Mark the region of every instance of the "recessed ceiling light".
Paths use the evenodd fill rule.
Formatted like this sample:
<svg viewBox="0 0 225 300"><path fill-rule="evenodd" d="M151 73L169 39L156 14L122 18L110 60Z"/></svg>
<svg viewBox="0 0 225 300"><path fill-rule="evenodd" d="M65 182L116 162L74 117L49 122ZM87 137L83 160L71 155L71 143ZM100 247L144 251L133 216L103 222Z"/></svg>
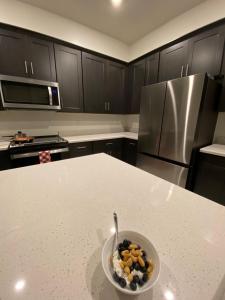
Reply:
<svg viewBox="0 0 225 300"><path fill-rule="evenodd" d="M113 6L115 7L119 7L121 5L122 1L123 0L111 0Z"/></svg>

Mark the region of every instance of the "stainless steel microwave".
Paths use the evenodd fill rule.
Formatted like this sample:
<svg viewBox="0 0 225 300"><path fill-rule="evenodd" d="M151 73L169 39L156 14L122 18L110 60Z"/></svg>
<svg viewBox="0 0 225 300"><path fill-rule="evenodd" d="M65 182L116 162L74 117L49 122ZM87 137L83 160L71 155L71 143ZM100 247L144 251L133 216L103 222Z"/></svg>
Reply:
<svg viewBox="0 0 225 300"><path fill-rule="evenodd" d="M0 96L3 108L26 109L33 109L56 110L60 110L61 108L59 89L59 84L56 82L51 82L38 80L27 78L11 76L4 75L0 75Z"/></svg>

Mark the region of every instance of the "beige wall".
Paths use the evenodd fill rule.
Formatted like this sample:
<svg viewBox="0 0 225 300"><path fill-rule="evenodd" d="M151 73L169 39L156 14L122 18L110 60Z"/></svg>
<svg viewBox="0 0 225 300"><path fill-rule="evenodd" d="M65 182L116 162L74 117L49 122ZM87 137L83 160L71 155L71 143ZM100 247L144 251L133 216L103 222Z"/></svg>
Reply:
<svg viewBox="0 0 225 300"><path fill-rule="evenodd" d="M132 60L146 53L164 45L182 36L202 27L206 25L214 22L225 17L225 0L208 0L179 16L153 31L135 43L130 47L130 53L129 60Z"/></svg>
<svg viewBox="0 0 225 300"><path fill-rule="evenodd" d="M0 22L13 25L31 30L64 40L71 43L126 61L130 61L150 51L176 39L194 30L225 17L225 0L208 0L183 14L175 18L147 35L132 45L129 46L116 39L110 37L104 34L75 22L61 17L57 15L27 4L14 0L0 0Z"/></svg>
<svg viewBox="0 0 225 300"><path fill-rule="evenodd" d="M119 41L106 35L75 22L61 17L57 15L38 8L15 0L0 0L0 22L13 25L31 30L48 35L52 37L58 38L77 45L126 61L128 58L128 47L126 44Z"/></svg>

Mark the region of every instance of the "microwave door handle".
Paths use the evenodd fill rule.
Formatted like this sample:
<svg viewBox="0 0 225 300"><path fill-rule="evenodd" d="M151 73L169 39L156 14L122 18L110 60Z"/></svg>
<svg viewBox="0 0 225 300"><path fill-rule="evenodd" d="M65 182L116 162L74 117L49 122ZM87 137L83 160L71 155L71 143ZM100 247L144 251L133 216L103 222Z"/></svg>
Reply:
<svg viewBox="0 0 225 300"><path fill-rule="evenodd" d="M49 85L48 87L49 101L49 105L52 106L53 106L53 102L52 93L52 89Z"/></svg>
<svg viewBox="0 0 225 300"><path fill-rule="evenodd" d="M3 92L2 86L2 82L0 79L0 97L2 102L2 106L5 107L4 95Z"/></svg>

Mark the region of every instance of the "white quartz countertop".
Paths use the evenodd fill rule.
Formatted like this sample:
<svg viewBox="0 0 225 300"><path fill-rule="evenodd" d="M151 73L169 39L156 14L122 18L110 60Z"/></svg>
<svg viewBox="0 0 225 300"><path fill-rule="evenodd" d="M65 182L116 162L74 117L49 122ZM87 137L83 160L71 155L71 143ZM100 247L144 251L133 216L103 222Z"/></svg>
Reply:
<svg viewBox="0 0 225 300"><path fill-rule="evenodd" d="M112 234L113 226L112 212L116 210L119 217L119 228L137 231L143 234L153 242L159 254L161 262L161 271L158 283L152 290L134 299L139 300L222 300L225 289L225 207L190 192L105 154L98 154L0 172L0 207L0 300L22 299L27 300L115 300L127 300L131 298L121 294L114 289L104 275L101 264L101 251L105 240Z"/></svg>
<svg viewBox="0 0 225 300"><path fill-rule="evenodd" d="M0 141L0 151L3 150L7 150L9 145L9 142L7 141Z"/></svg>
<svg viewBox="0 0 225 300"><path fill-rule="evenodd" d="M72 136L64 136L64 138L68 140L69 143L83 142L94 141L111 139L124 138L132 139L136 140L138 139L138 135L137 133L129 132L120 132L118 133L113 133L95 134L88 135Z"/></svg>
<svg viewBox="0 0 225 300"><path fill-rule="evenodd" d="M70 143L74 143L83 142L94 141L111 139L122 138L126 138L136 140L138 140L138 135L137 133L129 132L121 132L117 133L112 133L96 134L86 135L68 136L62 136ZM9 142L5 141L0 141L0 152L1 150L5 150L8 148L9 144Z"/></svg>
<svg viewBox="0 0 225 300"><path fill-rule="evenodd" d="M225 157L225 145L217 144L213 144L211 145L210 145L206 147L200 149L200 152L214 155L218 156L222 156Z"/></svg>

